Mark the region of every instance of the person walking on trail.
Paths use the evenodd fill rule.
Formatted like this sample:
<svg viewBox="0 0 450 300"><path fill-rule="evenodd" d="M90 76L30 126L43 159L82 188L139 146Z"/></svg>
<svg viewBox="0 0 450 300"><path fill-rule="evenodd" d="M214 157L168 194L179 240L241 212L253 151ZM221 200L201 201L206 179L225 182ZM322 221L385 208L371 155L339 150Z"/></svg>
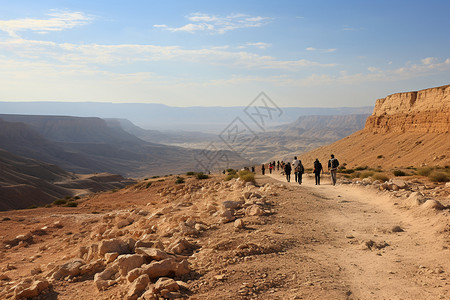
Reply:
<svg viewBox="0 0 450 300"><path fill-rule="evenodd" d="M265 166L263 163L261 167L262 175L265 175Z"/></svg>
<svg viewBox="0 0 450 300"><path fill-rule="evenodd" d="M334 186L336 183L337 177L336 179L337 170L339 166L339 161L335 158L333 154L331 154L331 158L328 162L328 170L330 171L332 184Z"/></svg>
<svg viewBox="0 0 450 300"><path fill-rule="evenodd" d="M320 174L323 170L322 164L320 162L316 157L316 160L314 162L314 167L313 172L315 176L315 183L316 185L320 185Z"/></svg>
<svg viewBox="0 0 450 300"><path fill-rule="evenodd" d="M273 166L271 162L269 164L269 171L271 175L272 173Z"/></svg>
<svg viewBox="0 0 450 300"><path fill-rule="evenodd" d="M295 169L297 180L298 183L301 184L302 184L302 176L304 173L304 167L301 162L302 161L298 160L299 164L298 165Z"/></svg>
<svg viewBox="0 0 450 300"><path fill-rule="evenodd" d="M294 159L292 163L292 168L294 171L294 176L295 182L298 182L298 169L297 171L299 164L299 159L298 161L297 156L294 156Z"/></svg>
<svg viewBox="0 0 450 300"><path fill-rule="evenodd" d="M289 162L285 165L284 170L286 176L287 182L290 182L291 169L292 170L290 162Z"/></svg>

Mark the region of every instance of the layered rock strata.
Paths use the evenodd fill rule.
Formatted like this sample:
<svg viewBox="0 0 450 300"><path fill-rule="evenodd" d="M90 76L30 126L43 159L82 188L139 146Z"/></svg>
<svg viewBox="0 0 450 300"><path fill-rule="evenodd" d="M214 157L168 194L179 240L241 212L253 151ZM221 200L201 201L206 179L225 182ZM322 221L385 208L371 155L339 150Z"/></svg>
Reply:
<svg viewBox="0 0 450 300"><path fill-rule="evenodd" d="M397 93L378 100L376 102L373 114L367 119L364 131L376 133L388 133L392 132L397 133L411 132L424 133L445 133L450 132L450 85L427 89L415 92Z"/></svg>

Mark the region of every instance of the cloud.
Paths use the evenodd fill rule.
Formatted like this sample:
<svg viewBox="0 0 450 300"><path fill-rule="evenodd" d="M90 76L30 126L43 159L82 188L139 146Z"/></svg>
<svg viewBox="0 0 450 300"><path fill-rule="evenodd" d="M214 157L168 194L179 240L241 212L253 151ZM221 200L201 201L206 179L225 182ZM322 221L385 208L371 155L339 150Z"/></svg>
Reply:
<svg viewBox="0 0 450 300"><path fill-rule="evenodd" d="M326 49L318 49L313 47L309 47L304 50L311 51L315 51L323 53L329 53L334 52L338 49L334 48Z"/></svg>
<svg viewBox="0 0 450 300"><path fill-rule="evenodd" d="M325 64L304 59L292 60L284 60L271 56L261 55L247 51L236 51L228 50L228 46L193 49L186 49L179 46L166 46L131 44L111 45L61 43L27 40L21 38L7 41L0 42L0 47L6 50L14 57L44 61L58 61L62 64L91 64L99 67L104 66L117 66L140 62L169 61L196 63L232 68L251 69L274 69L296 71L306 68L315 67L333 67L337 64ZM260 43L249 43L254 47L267 48L270 44Z"/></svg>
<svg viewBox="0 0 450 300"><path fill-rule="evenodd" d="M10 20L0 20L0 30L8 33L12 37L19 37L17 32L24 31L35 31L39 33L47 33L50 31L60 31L73 28L79 26L85 25L91 22L93 18L81 12L59 11L54 11L46 15L50 17L46 19L33 19L29 18Z"/></svg>
<svg viewBox="0 0 450 300"><path fill-rule="evenodd" d="M251 46L256 47L260 49L264 49L268 48L272 46L270 43L258 42L251 43L249 42L245 44L248 46Z"/></svg>
<svg viewBox="0 0 450 300"><path fill-rule="evenodd" d="M260 27L268 23L271 19L271 18L259 16L251 16L243 14L234 14L223 17L201 13L193 13L185 17L189 22L192 22L179 27L170 27L165 24L154 25L154 27L174 32L187 32L191 33L200 32L208 32L214 34L222 34L228 31L245 28Z"/></svg>

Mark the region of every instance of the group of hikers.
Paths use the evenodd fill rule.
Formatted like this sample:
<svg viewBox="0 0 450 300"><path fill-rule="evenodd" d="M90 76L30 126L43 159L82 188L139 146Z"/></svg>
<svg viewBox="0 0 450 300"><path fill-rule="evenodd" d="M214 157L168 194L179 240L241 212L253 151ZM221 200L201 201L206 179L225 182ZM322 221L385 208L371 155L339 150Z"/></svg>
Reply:
<svg viewBox="0 0 450 300"><path fill-rule="evenodd" d="M270 174L276 170L282 174L286 176L287 182L290 182L291 177L291 173L294 172L294 178L296 183L302 184L302 179L305 169L301 161L297 159L297 155L292 162L277 161L269 162L267 165ZM339 166L339 161L331 153L331 157L328 161L328 171L330 172L332 185L336 184L337 177L336 176L337 170ZM315 176L315 184L320 186L320 174L324 172L323 166L317 158L315 159L313 166L313 172ZM262 175L265 175L266 169L266 165L262 163L261 169ZM254 173L254 166L252 170Z"/></svg>

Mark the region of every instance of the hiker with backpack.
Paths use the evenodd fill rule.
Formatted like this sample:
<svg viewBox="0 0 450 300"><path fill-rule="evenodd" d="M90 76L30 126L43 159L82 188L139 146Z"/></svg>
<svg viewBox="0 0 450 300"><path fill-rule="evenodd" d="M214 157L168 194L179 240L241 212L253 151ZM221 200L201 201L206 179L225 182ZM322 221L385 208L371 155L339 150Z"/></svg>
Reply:
<svg viewBox="0 0 450 300"><path fill-rule="evenodd" d="M328 170L330 171L332 184L334 186L336 183L337 177L337 170L339 166L339 161L335 158L333 154L331 154L331 158L328 162Z"/></svg>
<svg viewBox="0 0 450 300"><path fill-rule="evenodd" d="M265 166L263 163L261 167L262 175L265 175Z"/></svg>
<svg viewBox="0 0 450 300"><path fill-rule="evenodd" d="M304 173L304 166L302 164L301 160L298 160L298 165L295 170L297 179L297 182L300 184L302 184L302 176Z"/></svg>
<svg viewBox="0 0 450 300"><path fill-rule="evenodd" d="M323 172L323 168L322 165L318 159L316 157L316 160L314 162L314 167L313 172L315 175L315 183L316 185L320 185L320 173Z"/></svg>
<svg viewBox="0 0 450 300"><path fill-rule="evenodd" d="M290 182L291 169L292 170L290 162L289 162L285 165L284 170L284 171L286 175L287 182Z"/></svg>
<svg viewBox="0 0 450 300"><path fill-rule="evenodd" d="M299 162L296 155L295 157L294 155L294 159L292 163L292 168L294 171L294 176L295 182L298 182L298 170Z"/></svg>

